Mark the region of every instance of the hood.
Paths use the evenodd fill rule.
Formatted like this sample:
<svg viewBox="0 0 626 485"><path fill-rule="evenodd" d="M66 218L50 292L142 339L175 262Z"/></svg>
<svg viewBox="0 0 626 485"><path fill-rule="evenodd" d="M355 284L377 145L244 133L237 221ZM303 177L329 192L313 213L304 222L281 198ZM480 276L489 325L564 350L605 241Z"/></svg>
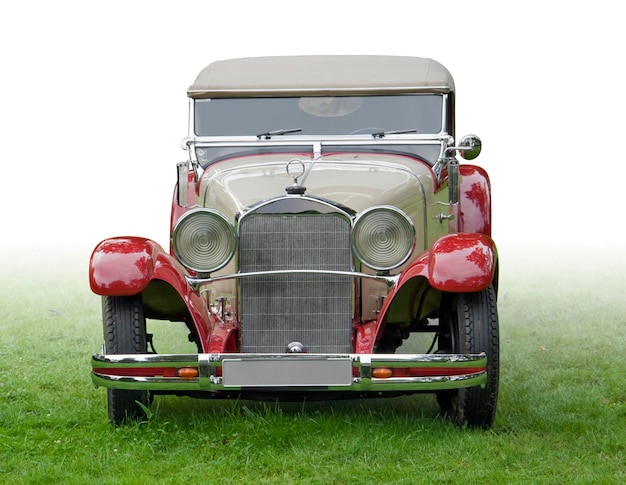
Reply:
<svg viewBox="0 0 626 485"><path fill-rule="evenodd" d="M306 173L297 180L306 188L306 195L322 198L332 203L344 206L358 213L374 205L392 205L402 209L415 220L418 211L424 208L425 195L433 192L433 175L429 166L413 158L399 155L388 155L356 153L344 153L324 156L313 162L310 158L287 154L273 154L231 158L213 164L203 173L200 183L198 205L215 208L233 219L238 213L260 202L287 195L286 188L294 184L294 179L287 173L287 163L296 157L304 163Z"/></svg>

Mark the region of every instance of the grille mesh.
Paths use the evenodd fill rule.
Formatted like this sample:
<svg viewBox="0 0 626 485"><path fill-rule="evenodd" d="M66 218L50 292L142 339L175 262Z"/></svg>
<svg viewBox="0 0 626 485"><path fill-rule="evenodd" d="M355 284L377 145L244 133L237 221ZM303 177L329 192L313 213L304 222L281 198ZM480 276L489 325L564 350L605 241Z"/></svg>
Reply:
<svg viewBox="0 0 626 485"><path fill-rule="evenodd" d="M299 341L312 353L345 353L351 351L352 279L340 276L309 274L293 274L289 275L268 275L240 279L240 291L243 352L262 352L283 353L290 342ZM300 269L350 271L351 265L350 230L349 223L340 217L332 215L249 215L241 220L240 231L239 264L241 272Z"/></svg>

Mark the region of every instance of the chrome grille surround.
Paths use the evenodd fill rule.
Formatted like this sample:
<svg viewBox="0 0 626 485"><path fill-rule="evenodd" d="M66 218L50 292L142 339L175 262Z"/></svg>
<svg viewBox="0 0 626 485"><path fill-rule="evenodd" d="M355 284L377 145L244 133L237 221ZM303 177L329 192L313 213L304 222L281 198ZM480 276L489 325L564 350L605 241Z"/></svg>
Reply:
<svg viewBox="0 0 626 485"><path fill-rule="evenodd" d="M352 268L351 223L350 218L339 212L320 212L313 210L296 213L274 213L265 210L246 214L239 220L239 272L244 273L262 273L257 276L242 278L239 283L239 291L242 349L243 353L285 353L290 342L301 342L309 353L345 353L352 351L353 278L340 275L310 273L276 274L262 274L267 271L311 270L350 272Z"/></svg>

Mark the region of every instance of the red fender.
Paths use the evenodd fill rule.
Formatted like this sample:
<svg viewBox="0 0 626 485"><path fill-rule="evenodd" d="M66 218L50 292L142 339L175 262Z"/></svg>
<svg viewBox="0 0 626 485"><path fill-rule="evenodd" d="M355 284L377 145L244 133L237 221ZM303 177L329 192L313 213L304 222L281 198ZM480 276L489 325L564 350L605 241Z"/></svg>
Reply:
<svg viewBox="0 0 626 485"><path fill-rule="evenodd" d="M416 316L412 311L418 311L418 318L428 315L429 309L409 308L412 304L421 305L428 292L428 287L445 292L478 292L496 282L497 252L494 242L487 235L474 233L454 233L439 238L428 251L424 252L404 270L396 284L388 294L374 327L364 326L357 339L362 348L372 350L374 341L378 339L388 321L408 321Z"/></svg>
<svg viewBox="0 0 626 485"><path fill-rule="evenodd" d="M494 280L497 262L497 250L495 244L491 238L483 234L471 233L460 233L443 236L434 243L429 253L428 266L428 279L431 286L439 290L449 292L473 292L480 291L488 287Z"/></svg>
<svg viewBox="0 0 626 485"><path fill-rule="evenodd" d="M105 296L127 296L140 293L154 277L156 262L160 253L165 252L158 244L148 239L135 237L105 239L95 248L91 256L89 267L89 276L91 289L94 293Z"/></svg>
<svg viewBox="0 0 626 485"><path fill-rule="evenodd" d="M140 293L145 290L149 283L154 280L160 280L169 284L180 296L187 307L204 346L208 340L211 326L220 320L209 313L203 300L189 285L184 276L187 272L178 262L157 243L149 239L137 237L119 237L105 240L96 246L91 257L89 267L89 278L92 291L98 295L109 296L127 296Z"/></svg>
<svg viewBox="0 0 626 485"><path fill-rule="evenodd" d="M497 263L497 250L494 242L487 235L472 233L454 233L439 238L433 245L430 250L425 252L419 257L404 271L386 299L380 315L379 322L385 320L386 314L389 309L405 284L417 277L423 277L431 287L441 291L450 292L473 292L480 291L486 288L494 281Z"/></svg>

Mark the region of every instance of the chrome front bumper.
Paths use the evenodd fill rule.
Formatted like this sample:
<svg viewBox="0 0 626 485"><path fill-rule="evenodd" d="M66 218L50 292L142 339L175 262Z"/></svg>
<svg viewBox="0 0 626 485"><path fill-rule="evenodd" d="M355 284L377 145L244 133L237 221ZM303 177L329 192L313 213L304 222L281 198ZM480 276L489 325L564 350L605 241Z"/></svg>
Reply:
<svg viewBox="0 0 626 485"><path fill-rule="evenodd" d="M164 391L203 391L207 392L257 390L272 392L291 391L355 391L359 392L380 391L432 391L480 386L485 385L487 378L487 359L485 353L475 354L287 354L160 354L94 355L92 359L92 381L97 386L118 389Z"/></svg>

